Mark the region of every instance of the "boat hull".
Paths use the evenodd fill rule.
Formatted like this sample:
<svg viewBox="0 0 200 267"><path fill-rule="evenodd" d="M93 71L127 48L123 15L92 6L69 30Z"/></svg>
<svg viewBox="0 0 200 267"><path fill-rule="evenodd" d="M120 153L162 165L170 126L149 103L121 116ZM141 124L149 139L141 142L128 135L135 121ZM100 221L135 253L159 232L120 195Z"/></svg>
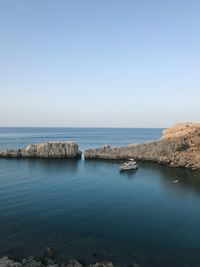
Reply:
<svg viewBox="0 0 200 267"><path fill-rule="evenodd" d="M119 167L119 170L122 171L130 170L134 170L138 169L138 166L137 165L133 166L123 167L124 166Z"/></svg>

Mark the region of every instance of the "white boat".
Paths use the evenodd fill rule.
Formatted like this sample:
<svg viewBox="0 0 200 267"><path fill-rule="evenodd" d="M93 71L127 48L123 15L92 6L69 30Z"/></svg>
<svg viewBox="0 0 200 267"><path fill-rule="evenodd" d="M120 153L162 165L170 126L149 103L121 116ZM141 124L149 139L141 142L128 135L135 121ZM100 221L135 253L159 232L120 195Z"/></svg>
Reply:
<svg viewBox="0 0 200 267"><path fill-rule="evenodd" d="M138 168L138 166L134 159L129 159L129 160L120 165L119 169L120 171L129 170L133 170Z"/></svg>

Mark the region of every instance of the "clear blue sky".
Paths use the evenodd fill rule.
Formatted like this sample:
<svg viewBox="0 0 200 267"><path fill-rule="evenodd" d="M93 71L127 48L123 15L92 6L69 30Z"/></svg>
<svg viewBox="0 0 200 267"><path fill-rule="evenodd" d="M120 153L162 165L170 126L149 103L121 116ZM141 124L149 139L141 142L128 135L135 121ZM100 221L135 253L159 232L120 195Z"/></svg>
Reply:
<svg viewBox="0 0 200 267"><path fill-rule="evenodd" d="M0 126L51 126L82 127L86 126L97 127L167 127L179 121L200 121L200 0L186 0L66 0L0 0Z"/></svg>

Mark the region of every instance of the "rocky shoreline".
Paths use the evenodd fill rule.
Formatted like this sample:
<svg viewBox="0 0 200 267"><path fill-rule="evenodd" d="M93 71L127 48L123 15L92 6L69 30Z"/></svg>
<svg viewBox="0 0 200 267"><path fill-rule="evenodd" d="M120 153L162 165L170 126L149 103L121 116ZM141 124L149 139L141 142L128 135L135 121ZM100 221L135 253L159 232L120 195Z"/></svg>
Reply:
<svg viewBox="0 0 200 267"><path fill-rule="evenodd" d="M85 151L85 159L123 159L134 158L135 160L148 161L152 161L168 165L171 167L181 167L188 168L194 170L200 170L200 123L184 123L182 124L178 124L171 128L167 129L163 131L163 135L161 139L157 141L153 141L142 144L131 144L127 146L116 146L112 147L108 145L95 149L90 149Z"/></svg>
<svg viewBox="0 0 200 267"><path fill-rule="evenodd" d="M123 159L134 158L135 160L148 161L152 161L168 165L171 167L182 167L194 170L200 170L200 123L181 123L183 124L178 124L171 128L164 130L162 138L160 140L156 141L147 142L143 144L131 144L127 146L114 146L106 145L100 148L86 150L84 154L85 159ZM81 158L82 153L75 142L71 141L57 141L53 142L52 141L42 144L36 144L28 145L27 147L14 150L0 150L0 158L77 158Z"/></svg>
<svg viewBox="0 0 200 267"><path fill-rule="evenodd" d="M59 264L54 261L51 259L47 259L45 263L45 261L38 261L33 258L35 257L30 257L26 259L23 259L22 262L18 262L11 259L6 256L5 256L1 258L0 259L0 267L83 267L86 265L83 265L79 262L76 260L71 260L67 263L63 263ZM114 265L110 262L96 262L98 263L88 265L88 267L114 267ZM138 267L140 265L136 266Z"/></svg>
<svg viewBox="0 0 200 267"><path fill-rule="evenodd" d="M114 267L113 263L111 262L106 260L102 261L96 261L90 264L86 263L84 258L78 259L77 260L73 259L70 260L65 262L59 262L57 261L54 253L50 248L46 248L46 250L39 256L35 257L31 256L26 258L24 258L21 260L13 258L9 258L8 256L4 256L0 258L0 267ZM133 267L140 267L140 265L133 265Z"/></svg>
<svg viewBox="0 0 200 267"><path fill-rule="evenodd" d="M67 262L59 263L58 263L54 260L52 256L47 256L47 255L42 258L38 260L31 256L31 257L26 258L21 261L17 261L13 260L6 256L0 258L0 267L82 267L86 266L91 267L114 267L114 265L110 262L106 261L102 262L97 262L93 264L86 265L83 263L82 265L79 261L75 260L71 260ZM51 253L50 249L49 251L49 255ZM139 265L136 266L139 267Z"/></svg>

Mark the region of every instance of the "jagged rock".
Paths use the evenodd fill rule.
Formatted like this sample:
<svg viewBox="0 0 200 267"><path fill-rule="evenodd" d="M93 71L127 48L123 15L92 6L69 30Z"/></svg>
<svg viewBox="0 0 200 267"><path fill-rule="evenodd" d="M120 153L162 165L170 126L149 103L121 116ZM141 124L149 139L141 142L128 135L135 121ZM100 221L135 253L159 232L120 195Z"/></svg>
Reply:
<svg viewBox="0 0 200 267"><path fill-rule="evenodd" d="M90 265L90 267L114 267L114 265L110 262L100 262Z"/></svg>
<svg viewBox="0 0 200 267"><path fill-rule="evenodd" d="M69 263L69 265L68 263L66 267L83 267L83 265L81 265L78 261L74 260L71 260Z"/></svg>
<svg viewBox="0 0 200 267"><path fill-rule="evenodd" d="M44 257L52 260L54 258L54 254L52 250L51 249L47 247L45 253L44 252Z"/></svg>
<svg viewBox="0 0 200 267"><path fill-rule="evenodd" d="M22 267L22 264L9 259L8 257L3 257L1 258L0 259L0 267Z"/></svg>
<svg viewBox="0 0 200 267"><path fill-rule="evenodd" d="M31 157L52 158L80 158L81 156L81 151L79 151L78 146L75 142L71 141L52 141L47 143L39 144L33 144L21 149L12 150L0 151L0 157L18 158L25 157Z"/></svg>
<svg viewBox="0 0 200 267"><path fill-rule="evenodd" d="M47 266L55 266L55 264L52 259L49 259L47 262Z"/></svg>
<svg viewBox="0 0 200 267"><path fill-rule="evenodd" d="M200 123L185 123L181 124L178 124L171 128L167 129L163 131L163 135L161 139L157 141L153 141L142 144L130 144L132 145L118 147L104 146L101 148L94 149L90 149L85 151L85 158L106 159L122 159L133 158L137 160L155 161L161 163L169 165L171 167L184 167L189 168L195 170L200 170Z"/></svg>
<svg viewBox="0 0 200 267"><path fill-rule="evenodd" d="M42 265L41 261L37 261L32 257L28 257L25 264L24 265L24 266L29 267L42 267Z"/></svg>
<svg viewBox="0 0 200 267"><path fill-rule="evenodd" d="M82 263L81 265L77 260L70 260L70 262L66 265L63 263L59 265L55 263L50 259L49 260L44 266L41 262L42 261L37 261L32 257L28 257L27 259L23 259L22 263L19 263L12 260L7 257L4 257L0 258L0 267L60 267L58 266L65 267L83 267ZM114 265L110 262L97 262L97 263L89 265L89 267L114 267Z"/></svg>

